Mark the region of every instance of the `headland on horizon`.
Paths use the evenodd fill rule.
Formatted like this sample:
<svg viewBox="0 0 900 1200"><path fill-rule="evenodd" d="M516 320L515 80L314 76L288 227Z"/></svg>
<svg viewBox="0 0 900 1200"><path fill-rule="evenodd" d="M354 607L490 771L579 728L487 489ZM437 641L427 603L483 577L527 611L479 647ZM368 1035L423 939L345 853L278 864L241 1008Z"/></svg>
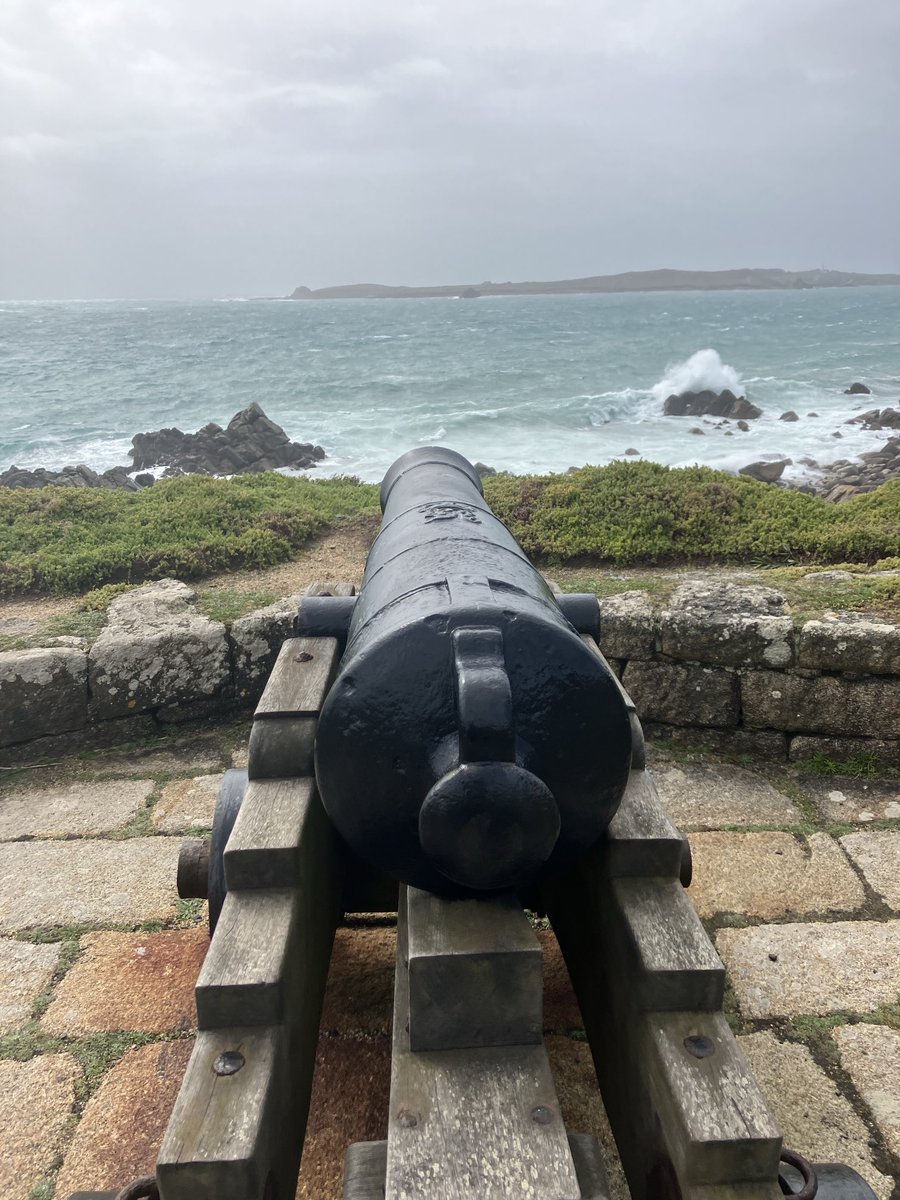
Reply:
<svg viewBox="0 0 900 1200"><path fill-rule="evenodd" d="M643 292L650 291L777 290L788 290L875 285L900 285L900 274L871 274L823 269L790 271L779 268L740 268L731 270L705 271L662 269L548 281L492 282L419 286L400 286L380 284L349 284L313 289L303 286L296 287L288 298L294 300L319 299L464 298L473 299L485 296L503 296Z"/></svg>

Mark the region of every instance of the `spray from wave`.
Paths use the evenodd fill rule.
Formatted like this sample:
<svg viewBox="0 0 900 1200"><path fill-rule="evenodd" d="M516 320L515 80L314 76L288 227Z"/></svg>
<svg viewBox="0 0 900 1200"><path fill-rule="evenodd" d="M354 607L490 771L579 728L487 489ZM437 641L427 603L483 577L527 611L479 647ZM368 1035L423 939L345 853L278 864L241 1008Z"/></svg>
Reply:
<svg viewBox="0 0 900 1200"><path fill-rule="evenodd" d="M673 394L680 395L688 391L696 392L708 390L718 393L727 388L736 395L742 394L742 385L740 377L736 370L722 361L717 351L708 348L696 352L683 362L667 366L664 377L651 390L655 399L663 401Z"/></svg>

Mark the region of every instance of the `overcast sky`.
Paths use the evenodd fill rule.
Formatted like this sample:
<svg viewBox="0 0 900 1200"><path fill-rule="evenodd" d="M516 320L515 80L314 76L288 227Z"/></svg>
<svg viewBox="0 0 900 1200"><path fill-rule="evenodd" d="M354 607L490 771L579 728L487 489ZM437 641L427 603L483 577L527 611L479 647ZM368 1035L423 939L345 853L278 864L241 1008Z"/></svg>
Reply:
<svg viewBox="0 0 900 1200"><path fill-rule="evenodd" d="M900 270L900 0L251 0L0 0L0 295L10 297L283 295L295 286L368 281L406 283L555 278L653 267L826 266L858 270Z"/></svg>

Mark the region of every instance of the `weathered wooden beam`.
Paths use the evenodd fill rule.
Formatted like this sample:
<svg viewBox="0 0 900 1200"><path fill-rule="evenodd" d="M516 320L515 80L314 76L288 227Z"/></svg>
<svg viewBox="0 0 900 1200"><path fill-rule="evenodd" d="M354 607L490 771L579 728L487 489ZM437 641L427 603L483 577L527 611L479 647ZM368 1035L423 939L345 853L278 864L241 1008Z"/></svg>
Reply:
<svg viewBox="0 0 900 1200"><path fill-rule="evenodd" d="M310 818L310 807L320 805L313 777L287 779L255 780L249 784L224 855L225 877L229 892L257 888L285 888L297 885L304 825Z"/></svg>
<svg viewBox="0 0 900 1200"><path fill-rule="evenodd" d="M513 895L484 900L446 900L412 887L405 888L407 911L407 956L409 979L408 1029L411 1051L444 1050L467 1047L541 1044L543 1028L542 949L519 903Z"/></svg>
<svg viewBox="0 0 900 1200"><path fill-rule="evenodd" d="M608 828L604 839L594 856L598 869L611 876L650 876L678 878L681 864L682 836L663 809L651 773L640 770L632 770L622 801Z"/></svg>
<svg viewBox="0 0 900 1200"><path fill-rule="evenodd" d="M198 1026L201 1030L237 1026L261 1026L277 1024L282 1022L301 935L298 919L299 898L297 888L229 892L195 988Z"/></svg>
<svg viewBox="0 0 900 1200"><path fill-rule="evenodd" d="M387 1140L373 1142L362 1142L351 1145L346 1152L342 1200L384 1200L387 1157ZM592 1134L568 1134L568 1141L580 1190L580 1200L610 1200L609 1186L598 1141Z"/></svg>
<svg viewBox="0 0 900 1200"><path fill-rule="evenodd" d="M413 1053L405 1023L409 1002L407 906L401 893L395 990L392 1072L385 1191L386 1200L469 1200L473 1197L521 1199L528 1196L549 1200L580 1200L580 1190L543 1044Z"/></svg>
<svg viewBox="0 0 900 1200"><path fill-rule="evenodd" d="M676 879L613 878L603 869L602 846L563 879L549 880L542 890L542 898L566 960L584 1020L602 1094L634 1200L653 1200L679 1194L692 1200L775 1200L778 1194L775 1165L780 1136L754 1078L741 1057L725 1020L716 1012L647 1012L648 1003L683 1007L696 987L707 1006L716 996L722 969L708 940L698 950L696 917L685 921L685 897ZM690 983L690 960L697 953L698 983ZM704 1037L713 1043L713 1054L708 1054Z"/></svg>
<svg viewBox="0 0 900 1200"><path fill-rule="evenodd" d="M254 720L305 715L317 716L334 676L340 654L337 640L332 638L290 638L284 642L255 712Z"/></svg>

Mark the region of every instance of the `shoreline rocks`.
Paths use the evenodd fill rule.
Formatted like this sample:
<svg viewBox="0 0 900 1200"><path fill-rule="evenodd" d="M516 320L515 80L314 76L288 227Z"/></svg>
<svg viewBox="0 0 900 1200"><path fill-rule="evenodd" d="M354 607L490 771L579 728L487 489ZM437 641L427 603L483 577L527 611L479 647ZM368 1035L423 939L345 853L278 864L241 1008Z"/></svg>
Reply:
<svg viewBox="0 0 900 1200"><path fill-rule="evenodd" d="M704 390L697 392L690 391L679 394L672 394L664 401L664 414L675 416L701 416L708 415L733 419L755 419L762 415L762 410L751 403L744 396L738 397L727 388L718 393L711 390Z"/></svg>
<svg viewBox="0 0 900 1200"><path fill-rule="evenodd" d="M175 427L136 435L131 443L132 470L139 471L161 466L167 467L164 475L195 473L229 475L247 472L254 473L283 467L310 468L326 456L321 446L292 442L282 428L266 416L259 404L255 402L233 417L226 428L211 422L195 433L187 434Z"/></svg>
<svg viewBox="0 0 900 1200"><path fill-rule="evenodd" d="M135 435L132 441L132 466L116 466L100 474L84 464L65 466L59 472L40 467L32 470L11 466L0 474L0 486L34 488L48 486L103 488L135 492L156 482L148 468L165 467L164 477L194 473L218 476L260 472L283 467L306 469L313 467L326 456L322 446L291 441L283 428L268 418L260 406L255 402L233 417L225 429L212 422L195 433L186 433L175 427Z"/></svg>

